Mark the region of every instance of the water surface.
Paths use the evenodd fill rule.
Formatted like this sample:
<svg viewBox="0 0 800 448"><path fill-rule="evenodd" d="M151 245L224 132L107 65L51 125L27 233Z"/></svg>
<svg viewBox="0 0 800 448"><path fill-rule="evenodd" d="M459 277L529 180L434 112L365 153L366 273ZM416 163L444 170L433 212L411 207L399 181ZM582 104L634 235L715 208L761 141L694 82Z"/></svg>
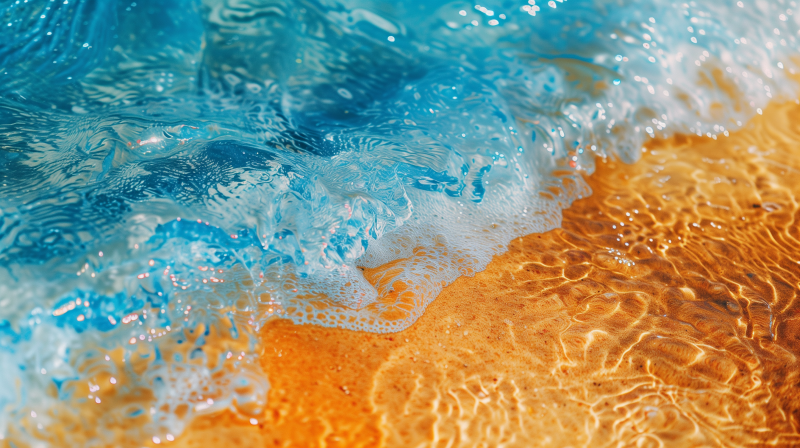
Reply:
<svg viewBox="0 0 800 448"><path fill-rule="evenodd" d="M449 285L480 273L517 238L578 225L562 219L562 211L577 201L602 201L591 178L599 160L614 161L598 179L631 180L652 141L686 134L721 144L773 102L794 101L798 23L793 1L536 1L457 2L190 0L170 1L7 0L0 3L0 325L0 394L0 438L15 446L118 446L172 443L196 420L225 414L254 427L266 428L278 378L272 356L284 359L280 346L265 345L264 332L279 319L307 328L346 329L377 337L411 329ZM690 145L681 173L652 175L673 190L653 196L660 201L681 201L706 184L697 180L727 163L708 164L714 150ZM651 242L628 241L622 225L656 204L648 199L614 225L603 250L631 277L648 266L620 253ZM780 192L748 212L783 216L795 197L791 186L757 176L741 196L756 195L761 187ZM661 283L708 307L728 307L713 296L689 292L688 274L661 264L652 268ZM764 298L766 305L738 305L745 327L748 339L777 322L757 311L784 312L787 305ZM668 217L653 210L648 232L663 232L677 224L718 228L689 217L698 211L688 205ZM783 159L747 159L736 168L749 175L793 162L789 152ZM591 239L611 209L573 229L576 238ZM617 331L589 323L584 338L600 338L631 326L620 322ZM330 354L309 346L294 353L300 363ZM475 311L489 301L463 295L458 306ZM769 154L772 140L756 140L752 154ZM706 261L694 257L690 271L703 278ZM594 279L599 288L614 288L616 277ZM405 445L404 435L390 431L386 443ZM768 247L770 239L765 240L723 252ZM549 322L544 311L530 314L531 324ZM650 316L658 314L652 299L640 298ZM537 247L525 263L534 263L548 251ZM628 188L654 192L657 186L632 183ZM396 406L404 401L397 397L370 406ZM565 367L589 366L570 355ZM664 233L657 244L673 245L672 233ZM295 397L287 406L309 413ZM551 287L536 283L536 298ZM498 313L519 307L497 303ZM583 266L563 275L582 277ZM426 338L428 350L439 346L433 337ZM289 369L298 378L309 367Z"/></svg>

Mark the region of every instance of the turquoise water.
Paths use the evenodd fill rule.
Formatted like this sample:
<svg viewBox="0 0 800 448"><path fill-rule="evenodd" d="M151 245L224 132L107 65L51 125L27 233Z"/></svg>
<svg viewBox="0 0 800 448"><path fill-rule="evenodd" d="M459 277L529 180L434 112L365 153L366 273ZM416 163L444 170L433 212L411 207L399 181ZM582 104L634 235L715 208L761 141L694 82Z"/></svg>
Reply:
<svg viewBox="0 0 800 448"><path fill-rule="evenodd" d="M559 226L561 209L590 192L580 176L591 172L596 155L635 161L645 141L681 132L722 139L773 100L797 97L790 79L799 30L795 2L543 1L468 2L304 1L24 1L0 1L0 161L0 385L0 406L0 429L70 399L69 384L84 381L83 363L116 349L150 351L152 363L141 373L130 373L131 381L153 390L171 406L152 408L152 422L135 436L180 430L192 416L243 401L229 385L215 403L180 416L173 410L203 385L213 368L189 359L160 357L161 346L186 343L184 330L221 325L234 337L246 341L272 317L377 332L399 331L415 321L445 284L480 270L515 237ZM412 285L416 301L399 317L385 318L394 281ZM269 382L248 363L231 384L247 383L263 396ZM399 268L374 285L357 268L375 268L394 261ZM322 297L337 305L310 313L290 312ZM204 338L192 341L202 361ZM125 408L120 418L150 410Z"/></svg>

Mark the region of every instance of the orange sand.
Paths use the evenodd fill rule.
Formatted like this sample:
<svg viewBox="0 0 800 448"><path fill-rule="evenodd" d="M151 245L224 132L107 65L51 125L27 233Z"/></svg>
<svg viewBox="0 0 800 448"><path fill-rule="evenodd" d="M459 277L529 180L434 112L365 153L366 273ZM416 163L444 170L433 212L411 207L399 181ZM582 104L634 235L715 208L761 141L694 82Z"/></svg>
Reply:
<svg viewBox="0 0 800 448"><path fill-rule="evenodd" d="M649 446L786 446L800 444L800 304L797 299L800 270L800 207L800 105L775 106L740 132L725 139L681 138L654 144L634 166L599 160L597 172L588 179L594 193L565 211L563 229L516 239L508 251L473 278L461 278L442 293L413 327L398 334L377 335L272 321L262 332L262 365L272 384L267 411L256 426L231 413L200 418L173 445L188 447L318 447Z"/></svg>
<svg viewBox="0 0 800 448"><path fill-rule="evenodd" d="M595 193L565 211L562 229L518 239L483 272L447 287L414 326L398 334L380 335L293 324L276 319L260 332L262 351L259 363L272 385L265 410L259 397L235 404L240 413L230 411L198 417L178 440L163 445L185 447L363 447L774 446L800 446L800 304L797 300L800 277L800 105L776 105L729 139L682 138L652 143L640 162L630 166L599 159L597 172L587 179ZM147 424L112 414L126 405L154 406L155 399L147 389L103 390L103 405L82 398L92 393L87 384L74 384L74 400L47 416L57 423L39 436L50 446L82 446L96 437L96 430L120 435L114 446L156 446L150 441L125 439L119 428ZM211 360L224 351L244 351L243 342L215 329L205 343ZM91 373L93 384L108 384L111 367L88 358L81 370ZM37 435L35 420L24 421L24 430ZM150 361L134 356L129 360L134 369ZM17 429L0 446L11 447ZM249 365L248 371L255 376L260 369ZM118 363L121 353L108 354Z"/></svg>

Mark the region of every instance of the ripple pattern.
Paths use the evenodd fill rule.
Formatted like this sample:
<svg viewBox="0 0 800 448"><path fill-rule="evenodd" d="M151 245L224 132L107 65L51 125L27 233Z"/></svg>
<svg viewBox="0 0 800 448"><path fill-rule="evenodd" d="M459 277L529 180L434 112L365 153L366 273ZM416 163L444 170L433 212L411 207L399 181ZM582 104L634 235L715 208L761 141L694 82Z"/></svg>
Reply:
<svg viewBox="0 0 800 448"><path fill-rule="evenodd" d="M742 131L723 141L684 137L650 143L640 161L621 172L618 161L599 159L597 172L587 181L595 193L565 210L562 228L513 240L507 253L495 258L484 271L448 286L413 327L392 335L379 335L273 322L259 334L270 347L262 362L272 382L266 421L254 428L229 414L196 420L179 442L188 447L228 443L318 446L457 447L505 446L796 446L800 406L797 394L799 340L797 295L800 273L796 171L800 107L793 103L772 107Z"/></svg>

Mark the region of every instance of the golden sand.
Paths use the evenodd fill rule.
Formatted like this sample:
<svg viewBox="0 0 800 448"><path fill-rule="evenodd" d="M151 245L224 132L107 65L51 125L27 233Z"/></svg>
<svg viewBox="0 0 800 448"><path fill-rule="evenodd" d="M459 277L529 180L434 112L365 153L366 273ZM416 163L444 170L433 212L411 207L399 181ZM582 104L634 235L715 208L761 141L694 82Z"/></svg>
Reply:
<svg viewBox="0 0 800 448"><path fill-rule="evenodd" d="M775 105L737 134L718 140L682 137L651 143L640 161L630 166L600 158L596 172L587 179L594 193L565 211L562 229L517 239L481 273L460 279L444 290L414 326L400 333L382 335L293 324L277 319L261 330L261 366L271 385L265 412L262 402L237 403L238 413L230 411L198 417L169 447L366 447L789 446L800 445L800 307L797 297L800 275L800 105ZM82 398L92 391L83 383L70 392L76 399L48 415L57 424L37 436L51 446L81 446L96 438L96 430L120 434L115 446L155 446L153 442L123 438L121 428L147 424L149 416L120 420L103 410L131 405L154 406L153 391L134 388L104 394L104 408ZM205 344L211 360L243 343L212 328ZM0 446L27 447L15 435L18 430L38 434L33 420L14 430ZM87 360L94 384L107 384L110 373ZM133 357L127 361L135 369L149 361Z"/></svg>
<svg viewBox="0 0 800 448"><path fill-rule="evenodd" d="M233 413L198 418L175 445L187 447L246 446L344 447L653 446L787 446L800 444L800 306L797 296L800 273L800 105L776 105L728 139L682 138L652 143L640 162L630 166L598 159L598 170L588 180L594 193L565 211L562 229L518 239L483 272L471 278L462 278L444 290L415 325L399 334L378 335L274 321L261 332L263 368L272 384L267 412L255 426Z"/></svg>

